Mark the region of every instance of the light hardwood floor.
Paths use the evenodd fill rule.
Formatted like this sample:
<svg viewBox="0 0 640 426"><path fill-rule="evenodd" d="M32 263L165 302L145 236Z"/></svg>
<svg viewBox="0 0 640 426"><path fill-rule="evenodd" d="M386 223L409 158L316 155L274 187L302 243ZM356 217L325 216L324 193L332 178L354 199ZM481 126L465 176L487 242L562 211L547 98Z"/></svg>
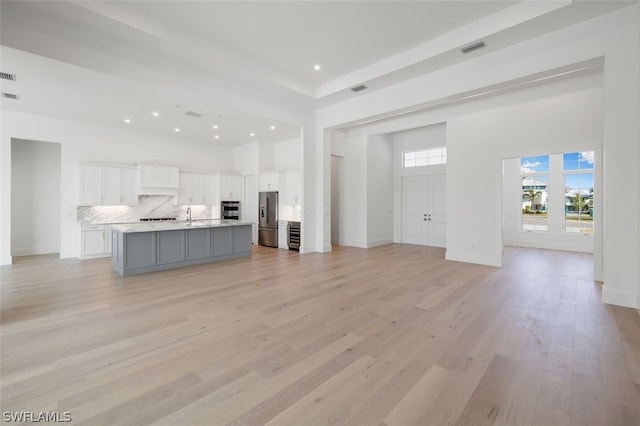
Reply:
<svg viewBox="0 0 640 426"><path fill-rule="evenodd" d="M592 281L592 257L586 254L507 248L504 269L445 261L443 249L404 245L389 245L368 250L337 247L331 254L304 254L258 247L250 258L122 278L112 271L109 259L79 261L43 256L15 259L14 265L1 268L2 411L69 411L74 424L100 425L104 424L361 425L640 425L640 318L637 311L602 304L601 285Z"/></svg>

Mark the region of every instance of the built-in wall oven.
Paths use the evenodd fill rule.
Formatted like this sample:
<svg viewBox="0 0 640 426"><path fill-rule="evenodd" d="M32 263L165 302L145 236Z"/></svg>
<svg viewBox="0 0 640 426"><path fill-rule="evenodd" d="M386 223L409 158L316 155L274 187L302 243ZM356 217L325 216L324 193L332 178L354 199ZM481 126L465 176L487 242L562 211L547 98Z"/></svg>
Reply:
<svg viewBox="0 0 640 426"><path fill-rule="evenodd" d="M221 201L221 220L240 220L240 201Z"/></svg>

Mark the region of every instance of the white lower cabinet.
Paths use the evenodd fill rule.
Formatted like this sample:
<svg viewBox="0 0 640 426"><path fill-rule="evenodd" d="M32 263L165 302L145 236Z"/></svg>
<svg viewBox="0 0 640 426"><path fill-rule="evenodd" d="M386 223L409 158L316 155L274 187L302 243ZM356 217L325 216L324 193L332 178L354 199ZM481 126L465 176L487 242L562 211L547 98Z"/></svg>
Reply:
<svg viewBox="0 0 640 426"><path fill-rule="evenodd" d="M279 220L278 223L278 246L279 248L288 249L288 221L283 220Z"/></svg>
<svg viewBox="0 0 640 426"><path fill-rule="evenodd" d="M81 235L81 259L86 259L111 256L111 227L107 225L87 225L82 226Z"/></svg>

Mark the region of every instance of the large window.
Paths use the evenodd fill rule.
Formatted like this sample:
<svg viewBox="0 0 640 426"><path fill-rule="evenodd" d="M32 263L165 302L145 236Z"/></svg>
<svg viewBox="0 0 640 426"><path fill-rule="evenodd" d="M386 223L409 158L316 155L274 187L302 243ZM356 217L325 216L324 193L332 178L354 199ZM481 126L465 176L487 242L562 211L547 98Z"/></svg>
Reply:
<svg viewBox="0 0 640 426"><path fill-rule="evenodd" d="M576 152L563 154L563 168L565 187L565 215L564 224L565 232L570 233L580 233L586 235L593 235L593 219L594 213L593 206L594 168L594 154L592 150L588 152Z"/></svg>
<svg viewBox="0 0 640 426"><path fill-rule="evenodd" d="M443 164L447 163L447 147L438 147L430 149L405 152L403 154L403 168L426 166Z"/></svg>
<svg viewBox="0 0 640 426"><path fill-rule="evenodd" d="M522 184L522 230L530 232L535 231L548 231L549 227L548 216L548 207L549 155L544 156L524 157L520 158L520 172Z"/></svg>

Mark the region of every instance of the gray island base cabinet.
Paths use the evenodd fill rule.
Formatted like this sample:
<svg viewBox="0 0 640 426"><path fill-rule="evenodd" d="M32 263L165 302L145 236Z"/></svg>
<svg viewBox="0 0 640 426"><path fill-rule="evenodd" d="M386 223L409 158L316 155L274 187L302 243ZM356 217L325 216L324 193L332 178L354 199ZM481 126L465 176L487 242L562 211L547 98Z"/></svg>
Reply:
<svg viewBox="0 0 640 426"><path fill-rule="evenodd" d="M193 226L185 223L168 225L164 227L156 225L157 230L149 226L114 226L112 234L112 266L119 274L124 276L148 272L175 268L197 264L251 256L252 244L252 224L217 224L213 225L201 224Z"/></svg>

